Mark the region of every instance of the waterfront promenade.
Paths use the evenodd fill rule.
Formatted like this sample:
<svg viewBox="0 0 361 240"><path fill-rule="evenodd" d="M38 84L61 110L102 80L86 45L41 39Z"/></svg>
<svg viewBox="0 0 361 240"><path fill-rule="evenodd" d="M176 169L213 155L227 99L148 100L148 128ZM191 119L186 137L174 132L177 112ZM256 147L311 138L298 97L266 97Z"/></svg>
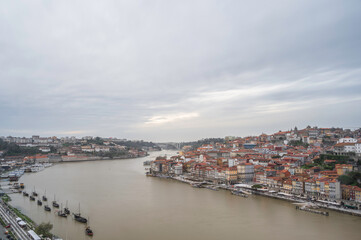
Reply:
<svg viewBox="0 0 361 240"><path fill-rule="evenodd" d="M268 197L292 202L297 203L307 203L307 200L306 200L295 195L286 194L282 195L283 194L280 195L275 192L261 191L256 189L252 189L247 187L233 187L225 185L217 185L211 184L213 185L217 188L223 189L225 190L232 191L241 189L252 193L253 194ZM361 210L349 209L341 207L335 206L322 202L313 201L312 204L320 208L322 208L339 212L356 216L361 217ZM155 174L155 177L165 178L169 178L175 180L192 185L194 185L198 183L197 181L193 181L188 179L186 179L180 176L168 177L163 176L165 175L157 176Z"/></svg>

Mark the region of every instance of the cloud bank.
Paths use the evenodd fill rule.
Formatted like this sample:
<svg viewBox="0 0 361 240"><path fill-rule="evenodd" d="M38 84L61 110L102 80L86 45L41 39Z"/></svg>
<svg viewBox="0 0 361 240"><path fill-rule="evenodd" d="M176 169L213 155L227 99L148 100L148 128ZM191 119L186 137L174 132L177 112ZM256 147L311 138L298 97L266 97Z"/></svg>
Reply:
<svg viewBox="0 0 361 240"><path fill-rule="evenodd" d="M360 1L211 1L30 1L26 2L4 1L0 4L0 135L14 135L18 136L35 134L54 135L94 135L160 141L177 141L229 135L241 136L276 131L297 126L313 125L351 127L361 127L361 49L360 40L361 5Z"/></svg>

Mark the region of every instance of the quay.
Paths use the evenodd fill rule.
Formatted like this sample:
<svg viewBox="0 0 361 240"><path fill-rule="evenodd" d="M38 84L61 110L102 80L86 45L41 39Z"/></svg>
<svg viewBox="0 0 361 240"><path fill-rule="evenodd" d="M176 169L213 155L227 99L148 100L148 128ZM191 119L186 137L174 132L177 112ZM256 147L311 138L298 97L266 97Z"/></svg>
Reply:
<svg viewBox="0 0 361 240"><path fill-rule="evenodd" d="M218 189L222 189L230 191L238 191L241 189L251 194L256 195L282 200L297 203L306 203L306 200L290 194L271 192L254 189L249 188L241 186L233 187L225 185L218 185L210 184ZM320 202L313 202L318 207L338 212L355 216L361 217L361 210L347 209L335 206ZM197 185L203 185L208 183L206 182L194 181L178 176L174 176L162 175L152 174L153 177L167 178L192 185L192 186ZM301 209L300 210L316 213L328 216L329 212L318 213L318 210L308 209L307 210Z"/></svg>

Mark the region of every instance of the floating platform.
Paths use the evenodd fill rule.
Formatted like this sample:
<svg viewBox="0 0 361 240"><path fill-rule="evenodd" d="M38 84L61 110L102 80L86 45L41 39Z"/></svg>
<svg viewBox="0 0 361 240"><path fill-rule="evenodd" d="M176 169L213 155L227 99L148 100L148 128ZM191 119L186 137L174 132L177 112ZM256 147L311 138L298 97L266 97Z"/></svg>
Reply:
<svg viewBox="0 0 361 240"><path fill-rule="evenodd" d="M236 191L231 191L232 194L238 196L240 196L246 198L248 197L248 195L242 192Z"/></svg>
<svg viewBox="0 0 361 240"><path fill-rule="evenodd" d="M329 213L325 211L321 211L313 209L302 207L296 206L296 210L300 210L309 212L319 214L326 216L329 216Z"/></svg>

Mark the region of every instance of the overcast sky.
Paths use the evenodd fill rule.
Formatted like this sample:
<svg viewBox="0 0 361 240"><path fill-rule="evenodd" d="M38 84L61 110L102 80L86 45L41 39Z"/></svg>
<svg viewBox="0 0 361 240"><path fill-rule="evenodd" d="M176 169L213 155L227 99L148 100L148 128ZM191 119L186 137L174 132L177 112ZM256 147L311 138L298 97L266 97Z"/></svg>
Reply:
<svg viewBox="0 0 361 240"><path fill-rule="evenodd" d="M194 140L208 137L243 136L285 130L295 126L301 127L311 126L352 128L361 126L361 1L351 0L249 1L206 0L122 1L89 0L79 1L9 1L0 1L0 136L29 136L36 133L45 136L84 136L88 135L159 141L171 141Z"/></svg>

